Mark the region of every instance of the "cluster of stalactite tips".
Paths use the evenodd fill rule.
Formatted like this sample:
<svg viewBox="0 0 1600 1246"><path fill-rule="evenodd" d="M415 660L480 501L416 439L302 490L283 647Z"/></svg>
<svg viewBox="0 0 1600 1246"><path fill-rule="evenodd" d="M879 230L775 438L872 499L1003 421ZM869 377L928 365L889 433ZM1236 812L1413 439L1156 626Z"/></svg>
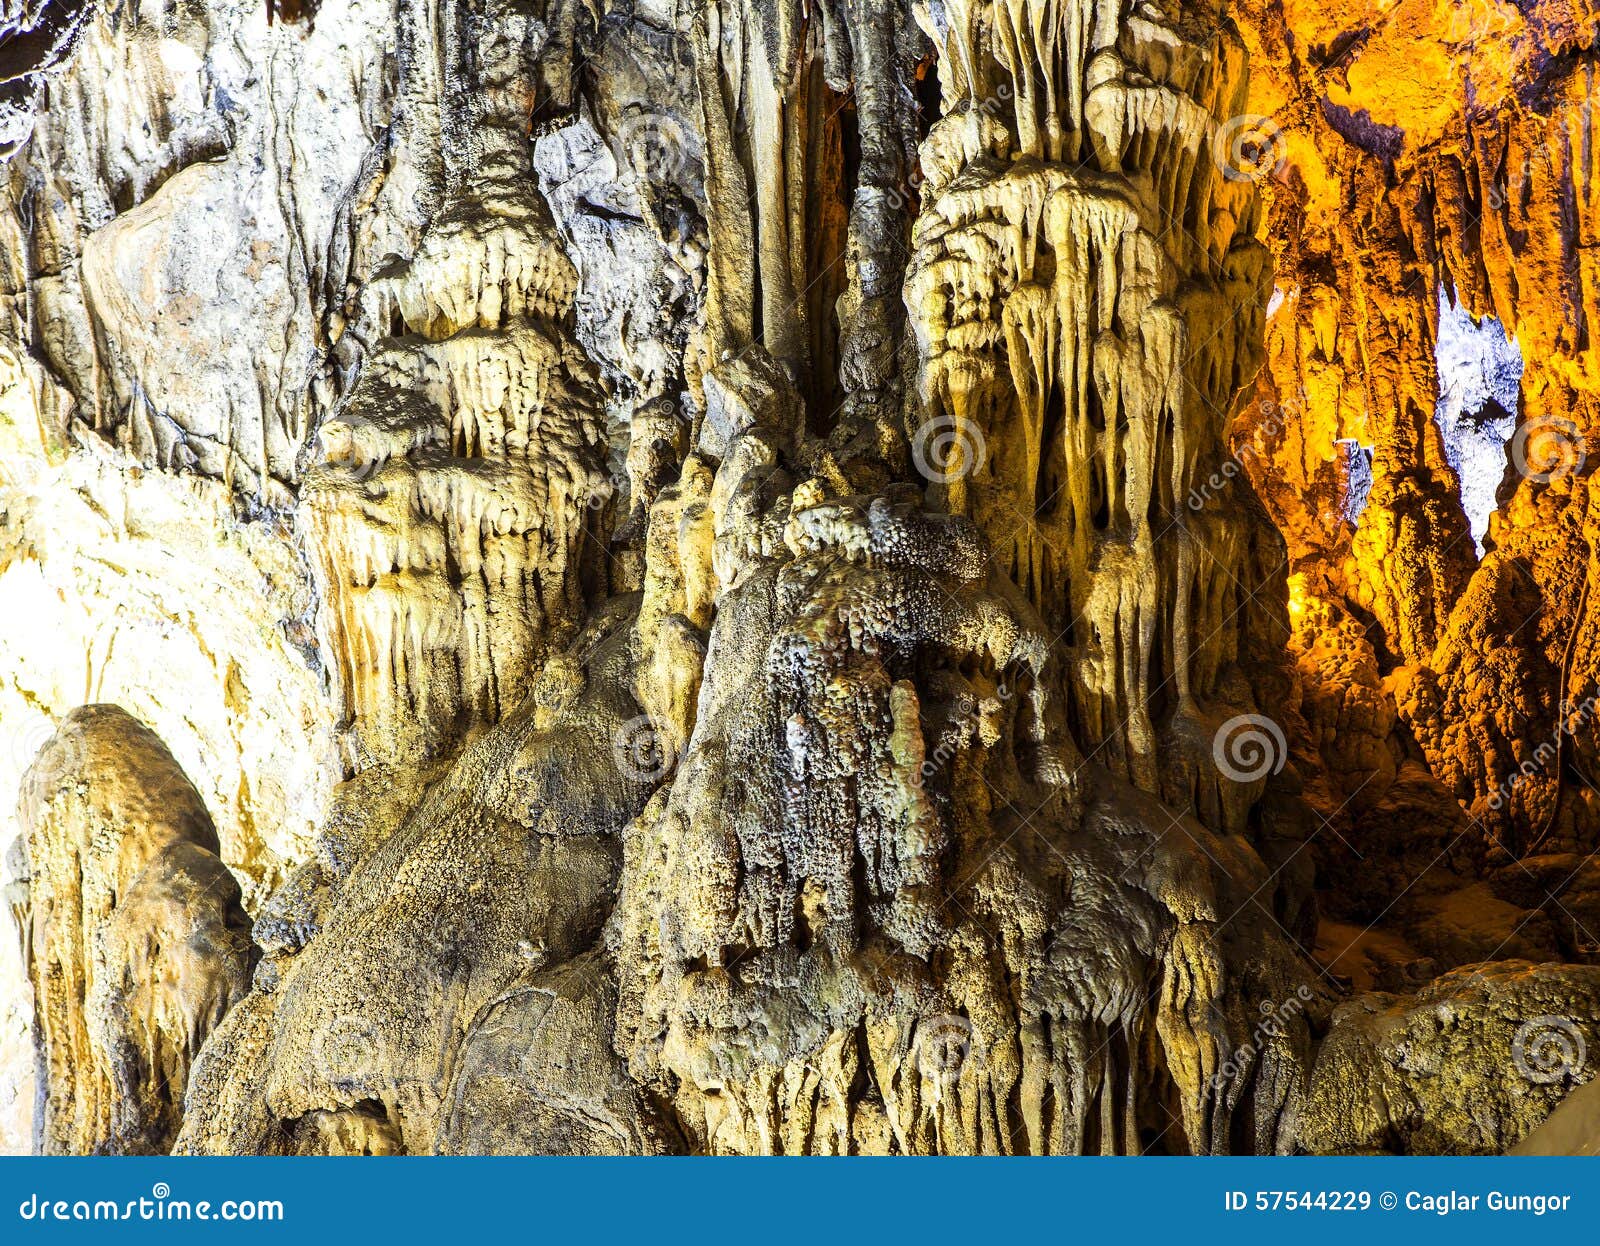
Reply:
<svg viewBox="0 0 1600 1246"><path fill-rule="evenodd" d="M1079 1154L1541 1152L1600 1140L1600 613L1600 346L1600 171L1593 168L1600 8L1579 0L375 0L262 5L259 0L5 0L0 7L0 837L0 1149L54 1153Z"/></svg>

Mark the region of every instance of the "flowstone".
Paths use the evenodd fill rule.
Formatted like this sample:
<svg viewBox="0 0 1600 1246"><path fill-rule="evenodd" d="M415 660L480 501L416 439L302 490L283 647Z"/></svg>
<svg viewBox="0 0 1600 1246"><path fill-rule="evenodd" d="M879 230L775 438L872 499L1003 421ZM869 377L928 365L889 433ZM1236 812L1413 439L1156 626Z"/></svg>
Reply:
<svg viewBox="0 0 1600 1246"><path fill-rule="evenodd" d="M1593 196L1586 159L1598 15L1564 2L1265 5L1246 0L359 0L317 7L206 0L171 9L49 0L0 13L0 403L0 808L22 797L3 910L24 937L0 948L0 1140L53 1152L228 1154L1065 1154L1495 1151L1584 1141L1600 995L1595 609ZM1440 311L1519 341L1476 411L1438 401L1454 372Z"/></svg>

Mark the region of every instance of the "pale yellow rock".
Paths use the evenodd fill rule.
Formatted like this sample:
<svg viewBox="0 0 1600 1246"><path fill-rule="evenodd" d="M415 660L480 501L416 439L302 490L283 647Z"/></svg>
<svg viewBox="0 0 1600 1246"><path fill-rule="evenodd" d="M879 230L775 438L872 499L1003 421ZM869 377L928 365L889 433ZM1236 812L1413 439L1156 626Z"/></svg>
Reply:
<svg viewBox="0 0 1600 1246"><path fill-rule="evenodd" d="M1596 14L1575 3L1030 0L644 3L593 11L554 0L290 6L204 0L176 12L93 11L70 58L27 65L0 103L0 817L27 780L24 843L7 854L0 974L0 1143L9 1148L248 1154L902 1154L1506 1150L1567 1098L1567 1139L1595 1030L1600 884L1586 861L1600 824L1591 601L1597 297L1588 132ZM1462 318L1494 314L1497 404L1452 416ZM38 1138L27 1120L36 1040L47 1108Z"/></svg>

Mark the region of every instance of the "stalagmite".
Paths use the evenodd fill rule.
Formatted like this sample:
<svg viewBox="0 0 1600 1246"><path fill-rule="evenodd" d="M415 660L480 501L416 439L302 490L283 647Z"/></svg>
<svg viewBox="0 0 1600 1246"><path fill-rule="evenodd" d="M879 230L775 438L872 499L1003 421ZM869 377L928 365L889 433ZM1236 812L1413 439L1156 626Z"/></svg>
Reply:
<svg viewBox="0 0 1600 1246"><path fill-rule="evenodd" d="M158 1154L168 1151L182 1121L185 1087L201 1046L248 989L253 953L237 884L219 860L217 835L195 790L156 735L115 706L87 706L73 712L45 745L24 779L23 809L29 889L26 926L44 1084L37 1145L54 1154Z"/></svg>
<svg viewBox="0 0 1600 1246"><path fill-rule="evenodd" d="M1 14L0 257L0 815L22 797L0 912L23 936L0 944L0 1148L193 1154L1075 1154L1492 1151L1547 1143L1600 1035L1596 570L1592 93L1598 16L1568 2L1269 5L1252 0L635 0L358 0L310 8L199 0L179 11L46 0Z"/></svg>

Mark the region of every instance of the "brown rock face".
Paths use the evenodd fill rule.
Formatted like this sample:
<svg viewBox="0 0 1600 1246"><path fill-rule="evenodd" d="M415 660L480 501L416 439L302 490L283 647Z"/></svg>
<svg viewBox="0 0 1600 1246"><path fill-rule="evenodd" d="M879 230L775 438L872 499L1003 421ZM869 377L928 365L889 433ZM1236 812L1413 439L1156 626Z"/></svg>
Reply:
<svg viewBox="0 0 1600 1246"><path fill-rule="evenodd" d="M19 620L0 631L0 732L20 773L22 839L7 889L29 987L0 959L0 1008L30 1017L43 1082L35 1148L231 1154L1485 1152L1583 1134L1584 1105L1541 1132L1600 1042L1600 655L1592 641L1595 254L1588 94L1600 16L1575 3L1034 0L624 0L618 3L374 0L310 7L203 0L168 20L65 4L28 9L34 43L1 109L0 590Z"/></svg>

